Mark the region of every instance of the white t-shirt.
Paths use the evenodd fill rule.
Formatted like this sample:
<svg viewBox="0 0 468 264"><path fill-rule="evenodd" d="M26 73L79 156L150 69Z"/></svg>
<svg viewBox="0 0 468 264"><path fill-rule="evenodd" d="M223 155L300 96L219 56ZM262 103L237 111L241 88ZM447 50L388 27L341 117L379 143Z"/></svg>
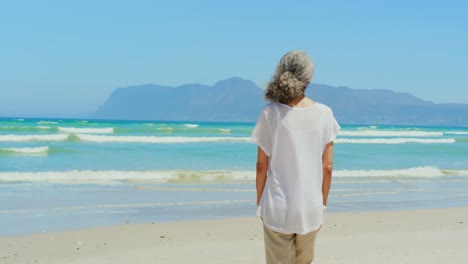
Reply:
<svg viewBox="0 0 468 264"><path fill-rule="evenodd" d="M323 207L322 184L323 175L322 156L326 144L334 140L340 128L330 108L318 102L311 106L302 108L295 108L281 103L271 103L264 108L257 122L252 134L251 140L256 143L269 157L269 163L267 177L264 190L257 211L257 215L263 218L264 224L271 230L286 234L305 234L318 229L323 224Z"/></svg>

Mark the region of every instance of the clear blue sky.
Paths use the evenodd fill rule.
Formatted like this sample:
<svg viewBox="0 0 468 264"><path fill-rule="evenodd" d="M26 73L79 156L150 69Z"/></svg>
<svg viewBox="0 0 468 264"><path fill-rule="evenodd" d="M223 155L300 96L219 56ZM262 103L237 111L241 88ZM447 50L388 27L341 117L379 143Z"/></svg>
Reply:
<svg viewBox="0 0 468 264"><path fill-rule="evenodd" d="M421 98L439 103L448 102L468 103L468 1L395 0L391 1L368 0L240 1L177 1L103 1L88 0L72 1L0 1L0 116L72 115L93 112L108 96L117 87L150 83L176 86L185 83L213 84L217 81L234 76L252 80L262 86L270 77L279 58L288 50L299 49L308 51L317 66L314 82L318 83L366 89L388 89L400 92L409 92Z"/></svg>

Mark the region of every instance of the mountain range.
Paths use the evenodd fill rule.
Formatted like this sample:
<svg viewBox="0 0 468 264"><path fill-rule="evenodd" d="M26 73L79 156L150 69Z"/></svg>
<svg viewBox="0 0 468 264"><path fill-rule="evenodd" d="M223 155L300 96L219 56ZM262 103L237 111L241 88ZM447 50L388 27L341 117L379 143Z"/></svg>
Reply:
<svg viewBox="0 0 468 264"><path fill-rule="evenodd" d="M262 109L268 102L264 101L263 90L257 86L254 82L236 77L220 81L211 86L198 84L186 84L176 87L149 84L136 86L117 88L97 111L93 114L91 118L108 119L133 120L184 121L215 121L238 122L254 122ZM464 126L468 125L468 104L438 104L421 99L408 93L399 93L388 90L374 90L354 89L346 87L337 87L313 83L307 88L306 95L318 102L324 103L332 108L339 123L349 124L434 125L451 125Z"/></svg>

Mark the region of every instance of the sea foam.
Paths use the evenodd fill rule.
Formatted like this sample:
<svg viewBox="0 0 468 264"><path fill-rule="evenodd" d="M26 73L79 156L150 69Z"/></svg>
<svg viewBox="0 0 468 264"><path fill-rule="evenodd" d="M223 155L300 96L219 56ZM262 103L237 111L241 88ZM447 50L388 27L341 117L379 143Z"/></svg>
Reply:
<svg viewBox="0 0 468 264"><path fill-rule="evenodd" d="M188 182L211 181L234 181L247 180L251 181L255 179L255 171L180 171L176 170L160 171L127 171L107 170L103 171L81 170L72 170L70 171L29 172L0 172L0 182L48 182L74 184L85 183L100 183L120 181L129 182Z"/></svg>
<svg viewBox="0 0 468 264"><path fill-rule="evenodd" d="M423 167L415 167L406 169L392 170L338 170L333 172L333 176L338 177L438 177L448 175L444 171L436 167L430 166L425 166Z"/></svg>
<svg viewBox="0 0 468 264"><path fill-rule="evenodd" d="M121 143L184 143L207 142L248 142L250 138L246 137L168 137L146 136L110 136L96 135L78 134L77 137L81 140L91 142L97 142L106 143L110 142Z"/></svg>
<svg viewBox="0 0 468 264"><path fill-rule="evenodd" d="M0 135L0 142L18 142L39 141L56 141L54 142L60 141L64 141L68 139L69 135L67 134L56 134L36 135L13 135L9 134L11 135Z"/></svg>
<svg viewBox="0 0 468 264"><path fill-rule="evenodd" d="M117 136L88 134L63 134L21 135L15 135L11 134L7 135L0 135L0 142L17 142L40 141L52 141L56 142L61 141L81 141L101 143L185 143L208 142L250 142L250 137L170 137L148 136ZM455 143L457 141L453 138L338 138L333 142L337 143L354 144L399 144L410 143L433 144Z"/></svg>
<svg viewBox="0 0 468 264"><path fill-rule="evenodd" d="M0 148L0 152L6 153L10 153L24 155L36 155L47 154L49 151L49 147L47 146L43 146L41 147L34 147L14 148Z"/></svg>
<svg viewBox="0 0 468 264"><path fill-rule="evenodd" d="M67 127L58 127L58 129L60 132L69 133L76 133L95 134L110 134L114 132L114 128L85 128Z"/></svg>
<svg viewBox="0 0 468 264"><path fill-rule="evenodd" d="M437 144L454 143L457 141L453 138L439 138L435 139L419 138L338 138L333 141L336 143L360 144L399 144L410 143L433 144Z"/></svg>
<svg viewBox="0 0 468 264"><path fill-rule="evenodd" d="M339 132L340 137L341 136L369 136L373 137L377 136L386 137L439 137L444 136L444 132L434 131L436 132L422 131L412 131L382 130L361 130L355 131L343 130Z"/></svg>
<svg viewBox="0 0 468 264"><path fill-rule="evenodd" d="M227 129L222 128L218 129L220 131L218 132L225 133L231 133L231 129Z"/></svg>
<svg viewBox="0 0 468 264"><path fill-rule="evenodd" d="M56 124L59 122L51 121L42 121L44 120L37 122L37 124Z"/></svg>
<svg viewBox="0 0 468 264"><path fill-rule="evenodd" d="M132 183L147 182L171 182L175 183L188 182L230 182L234 183L245 182L255 183L255 171L240 171L232 170L210 171L173 170L149 171L129 171L107 170L100 171L86 170L72 170L69 171L29 172L0 172L0 182L47 182L71 184L90 183L101 183L124 182ZM362 178L362 177L379 179L383 177L394 178L426 178L452 176L468 176L468 170L456 170L442 169L432 166L425 166L423 167L414 167L405 169L391 170L337 170L333 172L334 177L343 178L351 177Z"/></svg>
<svg viewBox="0 0 468 264"><path fill-rule="evenodd" d="M451 135L468 135L468 131L446 131L448 132L444 132L444 134Z"/></svg>

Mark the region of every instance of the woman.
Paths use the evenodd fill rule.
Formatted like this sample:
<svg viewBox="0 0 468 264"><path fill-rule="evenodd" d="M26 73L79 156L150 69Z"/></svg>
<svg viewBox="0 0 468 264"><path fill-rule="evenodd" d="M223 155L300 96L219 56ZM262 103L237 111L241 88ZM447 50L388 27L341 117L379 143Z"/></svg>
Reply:
<svg viewBox="0 0 468 264"><path fill-rule="evenodd" d="M267 263L282 264L297 263L311 263L314 257L314 244L317 233L323 222L323 212L326 208L332 173L333 142L340 128L334 117L330 108L305 96L305 90L312 78L314 70L313 64L310 58L305 52L297 51L290 51L282 57L277 67L274 77L268 84L265 95L266 99L272 102L263 109L254 129L251 140L258 144L258 151L256 175L257 199L257 215L261 217L264 223L264 233L266 256Z"/></svg>

